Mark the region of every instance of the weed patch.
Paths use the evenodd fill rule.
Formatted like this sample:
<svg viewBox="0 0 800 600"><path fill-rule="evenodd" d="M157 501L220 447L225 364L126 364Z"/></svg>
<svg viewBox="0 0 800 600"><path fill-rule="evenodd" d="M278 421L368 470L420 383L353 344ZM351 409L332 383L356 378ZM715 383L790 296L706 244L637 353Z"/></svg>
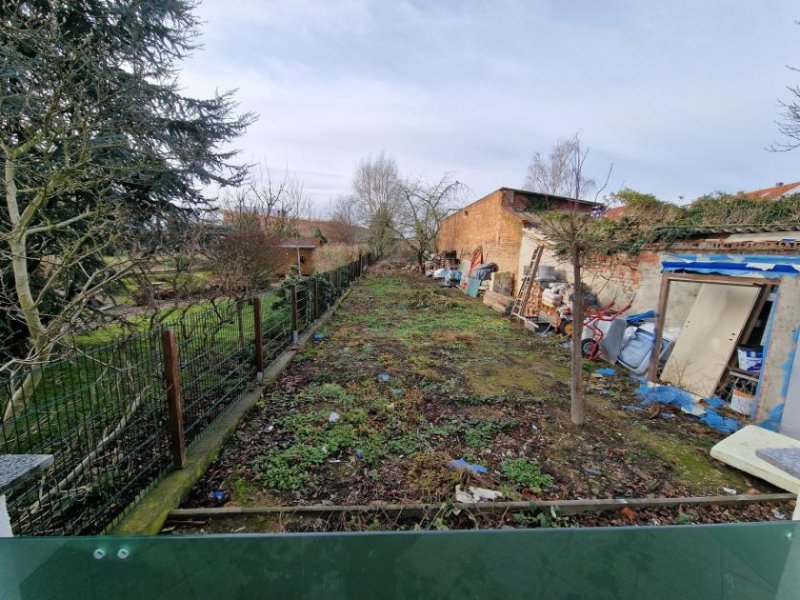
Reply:
<svg viewBox="0 0 800 600"><path fill-rule="evenodd" d="M521 488L529 490L535 493L539 493L545 488L552 486L554 482L552 476L542 473L539 463L535 460L524 458L508 458L503 461L503 473L507 478Z"/></svg>

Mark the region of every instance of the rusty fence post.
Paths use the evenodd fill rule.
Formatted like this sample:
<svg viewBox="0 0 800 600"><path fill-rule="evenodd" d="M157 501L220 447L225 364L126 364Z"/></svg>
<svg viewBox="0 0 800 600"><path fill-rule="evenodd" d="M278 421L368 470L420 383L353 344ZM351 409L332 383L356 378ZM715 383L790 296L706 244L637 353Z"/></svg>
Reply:
<svg viewBox="0 0 800 600"><path fill-rule="evenodd" d="M260 384L263 377L264 365L263 342L262 302L260 297L256 297L252 301L253 305L254 325L255 360L255 364Z"/></svg>
<svg viewBox="0 0 800 600"><path fill-rule="evenodd" d="M183 407L181 389L179 353L174 332L170 327L161 332L161 341L164 372L164 382L167 396L168 408L168 430L173 461L175 468L182 469L186 467L186 450L183 419Z"/></svg>
<svg viewBox="0 0 800 600"><path fill-rule="evenodd" d="M291 289L291 317L292 321L293 341L296 343L298 340L299 335L298 330L298 301L297 286L292 284Z"/></svg>

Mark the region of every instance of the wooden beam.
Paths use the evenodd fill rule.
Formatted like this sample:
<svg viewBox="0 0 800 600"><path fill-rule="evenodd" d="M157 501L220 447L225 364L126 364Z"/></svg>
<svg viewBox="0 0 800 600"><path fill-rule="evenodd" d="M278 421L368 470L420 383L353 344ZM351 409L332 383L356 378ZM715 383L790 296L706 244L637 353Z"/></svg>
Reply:
<svg viewBox="0 0 800 600"><path fill-rule="evenodd" d="M653 383L657 382L657 374L663 336L663 332L666 319L666 314L669 296L670 286L671 280L668 276L662 275L661 285L659 293L656 321L654 346L648 371L648 380Z"/></svg>
<svg viewBox="0 0 800 600"><path fill-rule="evenodd" d="M532 501L511 501L464 503L455 505L477 513L499 514L524 510L557 508L562 515L619 510L625 508L636 509L684 506L731 505L742 505L772 502L788 502L796 499L796 495L791 493L775 493L771 494L749 494L714 496L659 498L629 498ZM293 515L317 515L347 513L377 513L391 515L423 516L441 510L441 503L378 503L366 505L310 505L288 506L263 506L175 509L169 513L169 520L284 514Z"/></svg>
<svg viewBox="0 0 800 600"><path fill-rule="evenodd" d="M316 321L319 316L318 286L318 280L316 275L311 278L312 292L311 296L312 308L312 320Z"/></svg>
<svg viewBox="0 0 800 600"><path fill-rule="evenodd" d="M174 466L178 469L183 469L186 465L186 448L184 435L183 414L180 374L180 364L177 344L174 332L170 327L161 332L161 339L165 386L168 406L168 430Z"/></svg>
<svg viewBox="0 0 800 600"><path fill-rule="evenodd" d="M745 286L766 286L779 285L779 279L772 279L748 277L738 277L721 275L705 274L683 273L677 273L667 272L661 276L673 281L712 284L734 285Z"/></svg>
<svg viewBox="0 0 800 600"><path fill-rule="evenodd" d="M262 302L260 297L253 298L254 326L255 360L256 371L263 373L264 369L263 338Z"/></svg>
<svg viewBox="0 0 800 600"><path fill-rule="evenodd" d="M291 310L292 330L295 337L296 338L299 329L298 322L298 299L297 286L293 284L290 289L291 305Z"/></svg>

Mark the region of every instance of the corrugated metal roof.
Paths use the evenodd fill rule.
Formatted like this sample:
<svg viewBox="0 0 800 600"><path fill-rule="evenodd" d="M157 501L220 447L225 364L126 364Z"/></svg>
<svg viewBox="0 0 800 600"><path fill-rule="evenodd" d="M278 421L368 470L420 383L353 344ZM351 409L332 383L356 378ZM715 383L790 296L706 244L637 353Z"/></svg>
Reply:
<svg viewBox="0 0 800 600"><path fill-rule="evenodd" d="M655 228L654 232L665 231L679 231L685 228L687 238L695 238L706 235L752 234L755 233L765 233L781 231L786 231L786 224L765 224L763 225L708 225L710 226L696 225L685 226L677 225L667 225Z"/></svg>

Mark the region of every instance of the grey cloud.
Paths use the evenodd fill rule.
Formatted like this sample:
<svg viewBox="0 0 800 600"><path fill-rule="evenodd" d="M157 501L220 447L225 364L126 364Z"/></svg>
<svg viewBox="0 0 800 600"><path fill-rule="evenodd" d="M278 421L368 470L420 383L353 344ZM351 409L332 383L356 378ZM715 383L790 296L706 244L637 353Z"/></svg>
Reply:
<svg viewBox="0 0 800 600"><path fill-rule="evenodd" d="M449 170L480 195L502 185L520 185L532 153L549 148L556 138L578 131L593 149L589 167L598 178L614 162L612 188L624 183L669 199L689 198L718 189L735 190L767 186L779 180L800 179L796 154L770 154L764 148L777 138L778 97L785 96L785 86L799 80L784 65L800 63L800 27L793 24L797 9L787 0L772 2L768 11L761 4L678 0L669 4L621 0L603 3L583 1L411 2L282 0L277 2L208 0L200 6L205 48L188 61L181 80L189 92L202 95L237 87L242 108L260 113L261 118L238 143L245 157L258 156L298 171L321 206L344 190L360 157L383 150L396 156L403 171L434 176Z"/></svg>

